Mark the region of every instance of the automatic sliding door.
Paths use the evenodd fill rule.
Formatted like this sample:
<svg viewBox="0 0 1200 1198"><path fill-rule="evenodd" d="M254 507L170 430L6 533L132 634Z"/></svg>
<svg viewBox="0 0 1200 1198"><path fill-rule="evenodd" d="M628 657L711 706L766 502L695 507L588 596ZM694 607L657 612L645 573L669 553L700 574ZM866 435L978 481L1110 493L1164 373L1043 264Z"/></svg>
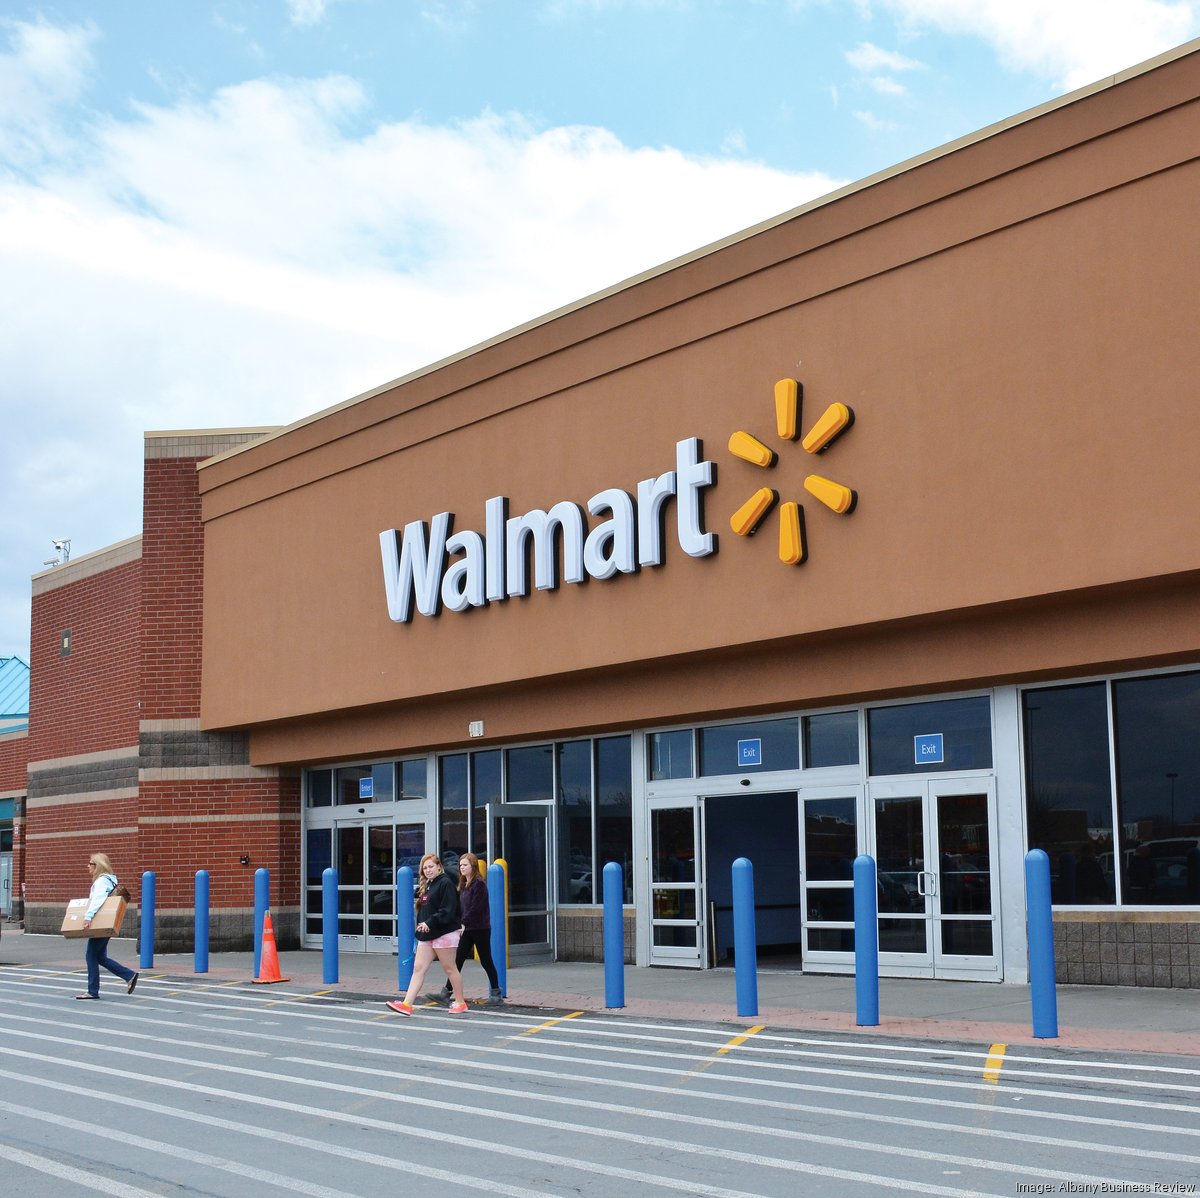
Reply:
<svg viewBox="0 0 1200 1198"><path fill-rule="evenodd" d="M347 824L335 826L335 854L334 865L338 872L338 926L340 947L350 951L364 951L366 944L364 890L365 876L365 826Z"/></svg>

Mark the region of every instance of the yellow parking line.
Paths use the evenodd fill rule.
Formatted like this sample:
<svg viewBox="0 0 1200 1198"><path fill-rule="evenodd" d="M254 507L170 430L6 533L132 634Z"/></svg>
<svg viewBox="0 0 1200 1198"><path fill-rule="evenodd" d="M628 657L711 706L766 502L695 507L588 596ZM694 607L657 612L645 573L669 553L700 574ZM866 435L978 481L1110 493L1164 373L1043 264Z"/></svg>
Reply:
<svg viewBox="0 0 1200 1198"><path fill-rule="evenodd" d="M1005 1044L993 1043L986 1058L983 1076L985 1082L993 1085L998 1083L1006 1048Z"/></svg>
<svg viewBox="0 0 1200 1198"><path fill-rule="evenodd" d="M766 1025L754 1025L743 1034L734 1037L724 1046L717 1050L716 1056L724 1055L733 1049L739 1046L752 1036L765 1029Z"/></svg>
<svg viewBox="0 0 1200 1198"><path fill-rule="evenodd" d="M520 1033L520 1036L526 1036L534 1034L541 1030L547 1029L567 1019L571 1019L579 1017L583 1015L584 1011L574 1011L563 1017L549 1020L538 1026L528 1029L524 1032Z"/></svg>

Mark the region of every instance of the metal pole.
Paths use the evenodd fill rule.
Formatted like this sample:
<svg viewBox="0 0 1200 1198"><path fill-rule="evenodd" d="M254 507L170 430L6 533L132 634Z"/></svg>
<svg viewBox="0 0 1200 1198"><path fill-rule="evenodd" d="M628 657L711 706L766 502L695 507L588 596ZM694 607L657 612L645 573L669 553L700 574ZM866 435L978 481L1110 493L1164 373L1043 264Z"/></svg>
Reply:
<svg viewBox="0 0 1200 1198"><path fill-rule="evenodd" d="M194 972L198 974L207 973L209 968L210 885L209 874L205 869L196 870L195 881L195 920L194 943Z"/></svg>
<svg viewBox="0 0 1200 1198"><path fill-rule="evenodd" d="M396 872L397 953L398 963L398 989L401 996L405 994L412 979L415 955L415 917L413 872L410 866L400 866Z"/></svg>
<svg viewBox="0 0 1200 1198"><path fill-rule="evenodd" d="M338 897L338 871L332 867L326 867L322 873L322 948L323 984L336 984L339 980Z"/></svg>
<svg viewBox="0 0 1200 1198"><path fill-rule="evenodd" d="M740 857L732 863L732 883L735 977L737 1008L738 1016L756 1016L758 1012L756 932L754 897L753 866L748 858Z"/></svg>
<svg viewBox="0 0 1200 1198"><path fill-rule="evenodd" d="M853 870L855 933L856 1022L858 1026L879 1026L879 969L876 862L869 854L861 854L855 859Z"/></svg>
<svg viewBox="0 0 1200 1198"><path fill-rule="evenodd" d="M499 986L502 996L507 997L507 923L505 901L506 880L504 867L497 863L492 863L487 870L487 884L491 924L490 939L493 959L497 971Z"/></svg>
<svg viewBox="0 0 1200 1198"><path fill-rule="evenodd" d="M1035 848L1025 854L1025 869L1029 968L1032 1014L1032 1033L1035 1038L1058 1038L1058 1029L1049 858L1045 851Z"/></svg>
<svg viewBox="0 0 1200 1198"><path fill-rule="evenodd" d="M153 871L147 871L142 874L141 894L140 969L148 969L153 967L154 949L155 883L155 875Z"/></svg>
<svg viewBox="0 0 1200 1198"><path fill-rule="evenodd" d="M258 979L260 972L263 928L265 915L269 907L269 870L263 866L255 870L254 881L254 937L253 978Z"/></svg>
<svg viewBox="0 0 1200 1198"><path fill-rule="evenodd" d="M605 1006L610 1009L623 1008L625 1004L624 983L625 955L623 917L623 869L619 862L608 862L602 869L603 932L603 948L605 987Z"/></svg>

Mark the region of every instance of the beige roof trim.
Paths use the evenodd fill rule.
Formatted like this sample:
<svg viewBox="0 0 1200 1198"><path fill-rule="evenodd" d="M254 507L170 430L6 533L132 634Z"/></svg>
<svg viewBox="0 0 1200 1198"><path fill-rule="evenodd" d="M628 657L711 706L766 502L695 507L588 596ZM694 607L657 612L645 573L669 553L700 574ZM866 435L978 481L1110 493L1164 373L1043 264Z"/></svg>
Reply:
<svg viewBox="0 0 1200 1198"><path fill-rule="evenodd" d="M32 593L36 596L127 563L140 559L142 550L142 535L137 535L109 546L73 558L61 565L52 567L34 574L32 578Z"/></svg>
<svg viewBox="0 0 1200 1198"><path fill-rule="evenodd" d="M1132 79L1168 63L1200 51L1200 37L1098 81L1007 118L862 179L684 255L647 270L517 326L470 347L275 430L252 443L230 449L199 463L199 470L239 454L252 445L258 445L449 366L541 326L783 224L805 214L945 156Z"/></svg>

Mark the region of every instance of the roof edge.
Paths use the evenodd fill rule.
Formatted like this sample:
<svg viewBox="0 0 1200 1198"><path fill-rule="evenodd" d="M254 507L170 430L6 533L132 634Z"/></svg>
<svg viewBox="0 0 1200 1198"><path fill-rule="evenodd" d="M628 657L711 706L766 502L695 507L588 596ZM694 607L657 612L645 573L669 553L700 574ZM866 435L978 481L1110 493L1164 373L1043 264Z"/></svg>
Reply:
<svg viewBox="0 0 1200 1198"><path fill-rule="evenodd" d="M1130 67L977 130L908 159L678 257L627 278L436 361L276 429L254 441L219 453L198 464L200 470L238 455L252 446L258 446L385 392L427 376L558 319L796 219L805 214L896 177L938 159L1121 84L1167 64L1200 51L1200 38L1196 38Z"/></svg>

